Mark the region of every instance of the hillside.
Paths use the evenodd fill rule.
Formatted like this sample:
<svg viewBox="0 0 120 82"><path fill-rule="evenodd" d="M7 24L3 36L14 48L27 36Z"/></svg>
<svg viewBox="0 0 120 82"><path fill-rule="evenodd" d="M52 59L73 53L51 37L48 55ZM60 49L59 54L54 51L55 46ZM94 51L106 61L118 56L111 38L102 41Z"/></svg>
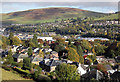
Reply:
<svg viewBox="0 0 120 82"><path fill-rule="evenodd" d="M2 15L2 20L3 24L8 23L6 24L11 23L18 23L27 24L31 24L43 22L52 22L56 20L66 19L70 18L83 17L96 17L94 18L99 17L103 17L107 15L103 13L101 13L90 11L80 9L72 8L44 8L42 9L35 9L23 11L18 12L14 12L5 14Z"/></svg>
<svg viewBox="0 0 120 82"><path fill-rule="evenodd" d="M106 16L94 19L97 20L107 20L118 19L118 13L114 14L113 14Z"/></svg>

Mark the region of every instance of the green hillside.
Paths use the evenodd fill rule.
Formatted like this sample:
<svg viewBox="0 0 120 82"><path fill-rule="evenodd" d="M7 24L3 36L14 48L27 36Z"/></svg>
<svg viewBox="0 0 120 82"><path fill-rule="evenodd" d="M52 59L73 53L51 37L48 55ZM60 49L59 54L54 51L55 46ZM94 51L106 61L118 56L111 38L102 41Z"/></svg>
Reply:
<svg viewBox="0 0 120 82"><path fill-rule="evenodd" d="M3 24L19 23L24 24L32 24L39 23L48 22L52 22L56 20L66 19L70 18L83 17L96 17L94 18L103 17L107 15L108 14L93 12L94 11L89 11L80 9L72 8L45 8L41 9L35 9L24 11L16 12L5 14L2 15L2 20Z"/></svg>
<svg viewBox="0 0 120 82"><path fill-rule="evenodd" d="M110 15L98 18L94 19L97 20L109 20L118 19L118 14L112 14Z"/></svg>

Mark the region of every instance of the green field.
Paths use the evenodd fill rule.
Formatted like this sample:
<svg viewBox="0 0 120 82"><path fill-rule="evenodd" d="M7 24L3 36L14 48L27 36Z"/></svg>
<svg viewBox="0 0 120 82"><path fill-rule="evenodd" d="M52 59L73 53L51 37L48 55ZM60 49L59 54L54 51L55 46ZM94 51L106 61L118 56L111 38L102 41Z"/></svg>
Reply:
<svg viewBox="0 0 120 82"><path fill-rule="evenodd" d="M1 69L2 71L2 80L28 80L30 79L26 79L22 77L18 74L16 74L10 71L7 71L3 69ZM32 80L31 79L31 81L32 81Z"/></svg>

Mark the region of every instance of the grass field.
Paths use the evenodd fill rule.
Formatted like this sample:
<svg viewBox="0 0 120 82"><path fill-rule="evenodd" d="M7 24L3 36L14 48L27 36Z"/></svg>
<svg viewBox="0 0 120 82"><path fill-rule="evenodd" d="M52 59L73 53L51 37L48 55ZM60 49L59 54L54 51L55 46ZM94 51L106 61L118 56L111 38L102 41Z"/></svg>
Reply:
<svg viewBox="0 0 120 82"><path fill-rule="evenodd" d="M1 69L2 71L2 80L28 80L30 79L26 79L17 74L14 73L10 71L7 71L3 69ZM31 81L32 81L32 80L31 79Z"/></svg>

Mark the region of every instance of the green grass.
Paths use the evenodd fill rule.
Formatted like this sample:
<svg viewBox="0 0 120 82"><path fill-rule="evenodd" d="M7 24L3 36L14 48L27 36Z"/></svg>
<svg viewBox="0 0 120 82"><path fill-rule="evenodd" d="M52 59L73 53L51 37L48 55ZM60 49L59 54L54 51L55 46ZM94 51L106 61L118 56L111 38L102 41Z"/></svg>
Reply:
<svg viewBox="0 0 120 82"><path fill-rule="evenodd" d="M94 19L96 20L107 20L114 19L118 19L118 14L111 14L113 15L106 16L99 18Z"/></svg>
<svg viewBox="0 0 120 82"><path fill-rule="evenodd" d="M1 69L2 71L2 80L28 80L30 79L26 79L22 77L18 74L16 74L11 71L7 71L3 69Z"/></svg>

